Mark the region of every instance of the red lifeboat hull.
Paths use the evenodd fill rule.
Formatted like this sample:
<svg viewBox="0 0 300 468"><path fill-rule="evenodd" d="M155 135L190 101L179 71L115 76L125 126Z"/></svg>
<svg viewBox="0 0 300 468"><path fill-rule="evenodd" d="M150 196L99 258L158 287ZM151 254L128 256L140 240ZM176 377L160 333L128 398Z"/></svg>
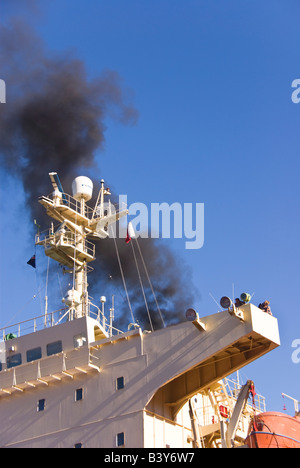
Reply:
<svg viewBox="0 0 300 468"><path fill-rule="evenodd" d="M248 435L244 443L250 448L300 448L300 418L294 417L278 412L266 412L255 416L254 421L251 422Z"/></svg>

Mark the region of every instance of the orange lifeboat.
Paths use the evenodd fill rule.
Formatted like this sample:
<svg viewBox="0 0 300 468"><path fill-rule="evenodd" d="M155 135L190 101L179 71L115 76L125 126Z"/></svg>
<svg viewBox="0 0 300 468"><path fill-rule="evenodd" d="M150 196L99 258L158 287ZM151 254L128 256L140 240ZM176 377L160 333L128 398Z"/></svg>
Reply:
<svg viewBox="0 0 300 468"><path fill-rule="evenodd" d="M250 424L248 435L244 443L250 448L300 448L300 420L298 416L293 417L279 412L265 412L267 413L262 413L254 417Z"/></svg>

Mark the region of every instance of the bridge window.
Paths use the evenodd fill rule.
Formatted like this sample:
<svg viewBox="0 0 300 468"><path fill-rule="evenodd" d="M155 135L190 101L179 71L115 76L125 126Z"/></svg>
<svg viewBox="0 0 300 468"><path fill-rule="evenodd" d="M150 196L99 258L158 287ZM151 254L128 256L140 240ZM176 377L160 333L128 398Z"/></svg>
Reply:
<svg viewBox="0 0 300 468"><path fill-rule="evenodd" d="M31 349L26 352L27 362L31 362L35 360L40 359L42 356L42 352L41 347L36 347L38 348Z"/></svg>
<svg viewBox="0 0 300 468"><path fill-rule="evenodd" d="M47 356L48 356L62 352L62 341L57 341L55 342L54 342L47 344Z"/></svg>
<svg viewBox="0 0 300 468"><path fill-rule="evenodd" d="M7 357L7 368L11 368L22 364L22 358L21 353L18 353Z"/></svg>

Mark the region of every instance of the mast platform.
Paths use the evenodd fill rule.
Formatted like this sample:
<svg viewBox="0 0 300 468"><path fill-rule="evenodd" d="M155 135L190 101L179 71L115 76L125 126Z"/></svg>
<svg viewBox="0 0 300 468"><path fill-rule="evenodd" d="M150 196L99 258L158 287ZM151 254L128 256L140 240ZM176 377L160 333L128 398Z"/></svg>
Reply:
<svg viewBox="0 0 300 468"><path fill-rule="evenodd" d="M60 203L58 203L54 200L48 197L44 196L39 197L39 201L46 209L47 215L61 222L67 220L80 226L88 226L89 222L89 218L85 215L81 213L80 203L68 194L64 194L64 199L60 200ZM86 206L85 209L87 215L89 214L92 215L92 209Z"/></svg>
<svg viewBox="0 0 300 468"><path fill-rule="evenodd" d="M95 258L95 245L86 240L84 245L76 240L76 235L62 228L55 233L54 234L50 228L48 235L42 238L37 235L36 241L36 245L40 245L44 246L46 255L58 262L70 268L74 268L74 265L81 266L85 263L92 262Z"/></svg>
<svg viewBox="0 0 300 468"><path fill-rule="evenodd" d="M84 207L84 215L82 212L82 208L79 202L68 194L64 193L64 197L60 199L51 199L50 196L43 196L39 197L39 203L45 207L47 215L61 222L67 222L71 230L75 232L78 231L78 227L82 227L86 228L87 233L91 235L95 233L98 223L100 229L106 228L109 224L117 222L121 217L127 215L128 211L125 204L121 206L110 204L109 205L107 210L102 209L103 214L101 215L86 205Z"/></svg>

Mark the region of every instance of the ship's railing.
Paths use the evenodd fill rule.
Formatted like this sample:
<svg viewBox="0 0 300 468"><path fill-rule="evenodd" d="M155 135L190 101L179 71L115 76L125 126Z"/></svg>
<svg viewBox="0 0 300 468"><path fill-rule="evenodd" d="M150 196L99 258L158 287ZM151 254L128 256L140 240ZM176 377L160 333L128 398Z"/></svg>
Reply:
<svg viewBox="0 0 300 468"><path fill-rule="evenodd" d="M58 244L62 246L70 245L72 247L77 248L78 239L76 235L69 231L59 230L54 233L52 228L43 231L35 236L35 244L42 244L46 247L50 247ZM95 255L95 245L91 242L85 239L84 245L81 246L81 250L93 258Z"/></svg>
<svg viewBox="0 0 300 468"><path fill-rule="evenodd" d="M64 376L71 377L78 374L96 370L100 371L100 363L99 358L93 355L88 347L80 346L68 351L62 351L50 356L45 356L42 360L38 359L30 362L26 362L21 365L5 369L5 372L0 372L0 392L10 395L17 391L23 391L27 388L35 388L39 383L48 384L52 381L59 382Z"/></svg>
<svg viewBox="0 0 300 468"><path fill-rule="evenodd" d="M227 413L229 418L230 417L240 392L243 385L231 378L224 378L221 385L217 389L213 391L214 396L213 400L209 395L205 393L198 397L195 406L197 416L200 426L206 426L218 423ZM248 399L246 407L250 414L265 412L266 408L265 397L259 394L255 394L255 407L253 404L252 400ZM211 403L215 400L215 404Z"/></svg>
<svg viewBox="0 0 300 468"><path fill-rule="evenodd" d="M101 218L105 216L116 215L122 211L126 210L127 209L127 205L123 202L119 203L112 203L109 201L103 203L103 205L104 206L98 205L94 211L93 216L94 219Z"/></svg>
<svg viewBox="0 0 300 468"><path fill-rule="evenodd" d="M61 199L59 203L59 205L63 205L67 206L76 212L82 215L81 210L81 203L70 195L66 193L62 192L59 194L61 195ZM89 206L85 204L84 209L84 213L82 214L88 218L92 218L93 213L93 209L89 207ZM49 199L53 199L53 192L46 197Z"/></svg>
<svg viewBox="0 0 300 468"><path fill-rule="evenodd" d="M0 329L0 341L5 341L13 338L22 336L45 329L46 328L52 327L69 319L67 309L63 308L49 313L32 318L1 328ZM123 332L109 324L107 319L100 309L89 301L88 310L88 316L97 320L110 337L112 335L117 335Z"/></svg>
<svg viewBox="0 0 300 468"><path fill-rule="evenodd" d="M61 193L61 199L56 197L56 204L59 203L59 205L68 207L79 214L82 215L91 220L106 216L112 215L117 215L118 213L127 209L127 205L123 202L119 203L112 203L111 201L105 202L101 205L99 205L94 208L92 208L86 204L82 207L81 203L70 195L66 193ZM51 200L53 199L53 192L46 197ZM82 209L85 211L82 214Z"/></svg>
<svg viewBox="0 0 300 468"><path fill-rule="evenodd" d="M239 395L241 388L244 385L233 379L227 378L225 378L224 381L228 393L231 398L237 399ZM249 404L256 407L254 408L259 412L265 412L266 410L266 398L261 395L257 393L256 393L254 397L254 406L252 401L251 399L251 404L249 400L248 401L248 406Z"/></svg>
<svg viewBox="0 0 300 468"><path fill-rule="evenodd" d="M109 336L116 335L123 333L124 332L120 330L108 323L108 320L103 311L96 305L89 301L88 304L88 315L96 320L100 323L102 327Z"/></svg>
<svg viewBox="0 0 300 468"><path fill-rule="evenodd" d="M66 310L64 309L59 309L59 310L39 316L32 318L4 327L0 329L0 340L2 339L4 341L11 338L18 337L34 332L41 330L45 328L54 326L57 322L59 313Z"/></svg>

